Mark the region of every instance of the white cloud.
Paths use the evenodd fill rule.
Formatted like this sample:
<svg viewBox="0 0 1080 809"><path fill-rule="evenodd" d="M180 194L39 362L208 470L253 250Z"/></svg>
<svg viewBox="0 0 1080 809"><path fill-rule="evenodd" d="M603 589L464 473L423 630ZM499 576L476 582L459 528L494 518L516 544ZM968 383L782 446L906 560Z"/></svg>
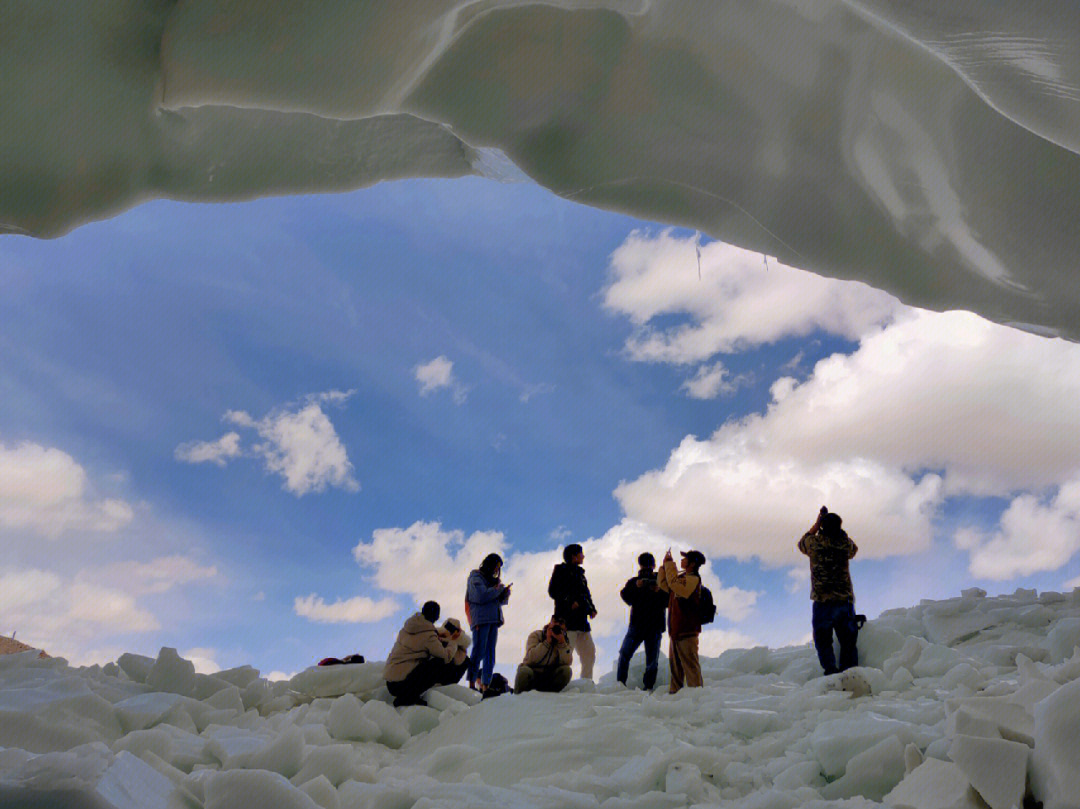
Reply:
<svg viewBox="0 0 1080 809"><path fill-rule="evenodd" d="M255 430L261 441L252 444L246 453L241 446L239 433L230 432L213 442L193 442L179 445L175 451L176 459L193 463L210 461L224 467L227 460L247 454L262 459L268 471L279 474L285 479L283 488L298 496L335 487L354 492L359 490L346 449L321 404L339 405L348 399L354 392L333 390L306 396L302 401L278 408L258 420L245 411L231 410L225 413L224 420L234 426Z"/></svg>
<svg viewBox="0 0 1080 809"><path fill-rule="evenodd" d="M1080 476L1061 486L1052 498L1043 499L1030 494L1024 494L1014 498L1001 517L999 528L988 536L971 529L960 530L955 538L956 545L970 554L970 569L973 575L994 580L1003 580L1018 576L1062 568L1080 549Z"/></svg>
<svg viewBox="0 0 1080 809"><path fill-rule="evenodd" d="M628 316L638 329L625 345L629 356L634 360L683 364L703 362L718 353L726 353L820 330L853 339L890 320L900 305L893 297L860 283L828 279L773 262L766 271L759 254L716 241L700 247L700 278L698 268L698 239L674 237L669 230L654 237L635 230L611 256L610 281L603 298L606 309ZM651 326L652 319L666 315L686 315L688 322L662 330Z"/></svg>
<svg viewBox="0 0 1080 809"><path fill-rule="evenodd" d="M133 595L117 588L96 583L77 576L72 579L66 579L51 571L24 568L0 571L0 611L6 624L5 632L17 630L21 639L54 655L63 655L82 649L89 642L98 642L102 636L133 632L147 632L161 627L154 615L137 604Z"/></svg>
<svg viewBox="0 0 1080 809"><path fill-rule="evenodd" d="M190 558L180 555L155 558L148 562L127 561L112 564L95 570L82 576L91 575L94 579L120 586L135 595L164 593L176 586L218 577L217 566L202 566Z"/></svg>
<svg viewBox="0 0 1080 809"><path fill-rule="evenodd" d="M782 378L772 386L768 411L724 424L708 440L686 436L663 467L617 487L616 495L628 516L717 553L774 564L795 562L793 544L823 503L839 512L860 547L860 559L924 550L930 543L933 518L946 498L963 495L1027 496L1013 507L1046 528L1045 539L1028 529L1025 536L1040 548L1009 562L1026 529L1005 530L999 538L969 538L973 574L1001 576L1008 570L1048 570L1065 563L1072 552L1062 508L1034 509L1038 493L1075 479L1080 451L1080 410L1068 404L1080 400L1080 346L995 325L965 312L933 313L902 309L888 326L868 332L851 355L836 354L817 363L808 379ZM994 563L990 553L1005 554Z"/></svg>
<svg viewBox="0 0 1080 809"><path fill-rule="evenodd" d="M71 531L112 533L130 523L134 515L132 507L125 501L113 498L96 498L90 490L85 470L68 454L60 450L29 442L24 442L11 447L0 443L0 527L26 529L52 539Z"/></svg>
<svg viewBox="0 0 1080 809"><path fill-rule="evenodd" d="M313 593L305 597L297 597L294 601L294 610L297 615L319 623L371 623L379 621L394 614L400 607L393 598L386 598L376 601L368 597L358 596L348 599L328 603Z"/></svg>
<svg viewBox="0 0 1080 809"><path fill-rule="evenodd" d="M216 649L205 647L196 647L179 653L181 657L193 663L196 672L202 674L213 674L221 670L221 666L215 661L216 653Z"/></svg>
<svg viewBox="0 0 1080 809"><path fill-rule="evenodd" d="M453 375L453 362L441 355L426 363L418 364L414 369L414 377L420 385L419 395L426 396L441 389L449 389L454 402L459 405L466 401L468 389ZM522 402L526 402L533 393L542 391L538 390L531 392L523 392Z"/></svg>
<svg viewBox="0 0 1080 809"><path fill-rule="evenodd" d="M1080 588L1080 576L1078 576L1066 582L1063 587L1067 589L1076 588Z"/></svg>
<svg viewBox="0 0 1080 809"><path fill-rule="evenodd" d="M573 533L570 529L563 525L559 525L549 533L549 538L556 542L561 542L571 537Z"/></svg>
<svg viewBox="0 0 1080 809"><path fill-rule="evenodd" d="M788 581L785 587L786 591L790 593L809 592L810 574L808 565L790 568L787 572Z"/></svg>
<svg viewBox="0 0 1080 809"><path fill-rule="evenodd" d="M284 681L291 680L296 674L296 672L290 673L286 673L279 670L275 670L270 672L266 675L266 679L270 681Z"/></svg>
<svg viewBox="0 0 1080 809"><path fill-rule="evenodd" d="M191 442L177 446L174 452L174 457L178 460L193 464L197 463L210 462L222 467L226 465L227 460L241 456L240 435L234 431L230 431L216 440L203 442Z"/></svg>
<svg viewBox="0 0 1080 809"><path fill-rule="evenodd" d="M717 629L704 629L701 634L699 640L699 655L706 657L718 657L722 652L732 649L748 649L760 645L750 636L737 630Z"/></svg>
<svg viewBox="0 0 1080 809"><path fill-rule="evenodd" d="M688 397L701 400L710 400L722 395L731 395L743 384L747 381L747 377L741 375L733 380L728 379L729 374L722 362L716 362L711 364L701 365L694 376L684 381L680 389L686 391Z"/></svg>

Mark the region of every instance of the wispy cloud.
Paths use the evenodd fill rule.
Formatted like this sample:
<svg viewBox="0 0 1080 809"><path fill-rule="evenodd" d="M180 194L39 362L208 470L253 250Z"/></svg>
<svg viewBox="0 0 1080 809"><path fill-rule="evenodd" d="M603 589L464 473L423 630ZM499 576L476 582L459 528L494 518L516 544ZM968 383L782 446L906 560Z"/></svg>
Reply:
<svg viewBox="0 0 1080 809"><path fill-rule="evenodd" d="M328 603L322 598L313 593L304 597L297 597L294 601L294 610L297 615L319 623L371 623L379 621L395 613L400 607L393 598L384 598L377 601L364 596L360 596Z"/></svg>

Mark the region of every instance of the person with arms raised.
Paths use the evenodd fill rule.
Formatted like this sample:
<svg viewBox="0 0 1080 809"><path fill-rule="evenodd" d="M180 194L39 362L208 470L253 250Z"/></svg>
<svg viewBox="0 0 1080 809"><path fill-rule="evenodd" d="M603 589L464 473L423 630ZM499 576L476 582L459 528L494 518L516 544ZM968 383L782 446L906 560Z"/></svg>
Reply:
<svg viewBox="0 0 1080 809"><path fill-rule="evenodd" d="M681 571L676 568L670 549L667 549L658 578L658 588L669 594L668 611L670 682L669 693L676 693L685 685L689 687L702 687L703 681L698 654L699 637L702 625L701 606L702 601L700 571L706 560L703 554L696 550L681 552Z"/></svg>
<svg viewBox="0 0 1080 809"><path fill-rule="evenodd" d="M646 662L643 681L644 688L651 691L655 685L658 669L659 648L665 625L665 617L670 595L659 588L655 568L655 559L651 553L645 552L638 556L639 570L637 575L628 580L620 592L621 599L631 607L628 629L620 649L616 675L618 682L626 685L630 661L639 646L644 642Z"/></svg>
<svg viewBox="0 0 1080 809"><path fill-rule="evenodd" d="M797 549L809 558L811 578L812 619L813 639L820 663L826 676L858 665L857 639L858 631L857 617L854 611L854 596L848 561L856 555L858 548L843 529L841 517L822 506L814 524L797 544ZM834 631L840 646L840 660L837 666L833 644Z"/></svg>

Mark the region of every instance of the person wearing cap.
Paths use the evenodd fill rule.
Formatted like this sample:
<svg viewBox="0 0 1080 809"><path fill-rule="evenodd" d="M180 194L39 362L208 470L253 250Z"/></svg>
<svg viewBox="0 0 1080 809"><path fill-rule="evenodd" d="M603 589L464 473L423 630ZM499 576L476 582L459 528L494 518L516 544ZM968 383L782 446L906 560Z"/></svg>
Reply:
<svg viewBox="0 0 1080 809"><path fill-rule="evenodd" d="M456 684L465 673L470 663L470 658L468 650L472 638L463 631L461 623L457 618L450 617L446 620L438 631L440 639L452 653L446 675L439 683L443 685Z"/></svg>
<svg viewBox="0 0 1080 809"><path fill-rule="evenodd" d="M660 590L657 583L655 556L647 552L639 555L638 560L639 570L637 575L629 579L620 592L621 599L631 608L628 629L619 651L616 680L626 686L629 672L629 664L638 647L644 642L646 663L643 679L644 689L651 691L655 685L658 669L659 649L665 626L665 618L670 594Z"/></svg>
<svg viewBox="0 0 1080 809"><path fill-rule="evenodd" d="M676 566L669 548L665 555L657 582L659 589L669 594L668 610L670 680L668 693L675 693L683 687L701 687L703 682L698 654L699 637L702 625L700 612L701 592L701 582L699 571L706 561L704 554L696 550L681 552L681 572Z"/></svg>
<svg viewBox="0 0 1080 809"><path fill-rule="evenodd" d="M841 517L822 506L815 523L797 544L798 550L809 557L811 579L812 619L813 639L820 663L826 676L858 665L857 639L858 631L857 617L854 611L854 596L848 561L856 555L858 548L843 529ZM840 644L840 660L837 666L833 644L834 631Z"/></svg>
<svg viewBox="0 0 1080 809"><path fill-rule="evenodd" d="M388 690L393 697L395 707L425 703L421 695L433 686L457 682L465 668L458 657L462 634L458 623L456 638L453 630L446 632L445 642L435 624L442 610L437 602L427 601L421 610L408 618L399 633L384 666L383 674Z"/></svg>

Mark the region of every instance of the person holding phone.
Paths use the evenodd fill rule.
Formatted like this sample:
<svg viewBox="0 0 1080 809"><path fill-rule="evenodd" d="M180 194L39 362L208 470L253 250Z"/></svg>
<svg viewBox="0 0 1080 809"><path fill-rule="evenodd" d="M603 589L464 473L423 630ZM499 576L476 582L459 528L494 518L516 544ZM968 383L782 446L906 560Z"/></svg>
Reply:
<svg viewBox="0 0 1080 809"><path fill-rule="evenodd" d="M472 570L467 581L466 600L466 612L473 635L473 646L468 673L469 687L483 692L490 683L494 672L495 654L499 627L504 623L503 606L508 602L512 586L501 582L502 557L493 552L485 557L478 569Z"/></svg>

